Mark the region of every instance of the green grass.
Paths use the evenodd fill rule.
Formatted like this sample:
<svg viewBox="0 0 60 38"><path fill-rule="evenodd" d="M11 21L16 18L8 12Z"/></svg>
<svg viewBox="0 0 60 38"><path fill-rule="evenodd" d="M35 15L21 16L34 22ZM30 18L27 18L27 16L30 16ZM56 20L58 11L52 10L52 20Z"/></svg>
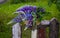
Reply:
<svg viewBox="0 0 60 38"><path fill-rule="evenodd" d="M0 30L1 28L0 33L0 38L12 38L12 33L11 28L12 30L12 23L11 25L7 25L8 22L16 16L15 14L11 14L16 11L16 9L20 7L20 6L27 5L34 5L39 6L45 8L46 11L51 13L46 15L45 15L43 19L45 19L49 20L54 17L56 17L60 22L60 14L56 6L56 4L52 4L50 8L48 5L48 2L46 1L39 1L41 2L29 3L25 3L13 4L8 4L10 3L6 4L0 5ZM30 38L30 36L31 30L26 30L28 31L22 31L23 35L22 33L23 36L21 37L26 38ZM2 29L2 33L1 31ZM23 28L24 28L24 27L23 26Z"/></svg>

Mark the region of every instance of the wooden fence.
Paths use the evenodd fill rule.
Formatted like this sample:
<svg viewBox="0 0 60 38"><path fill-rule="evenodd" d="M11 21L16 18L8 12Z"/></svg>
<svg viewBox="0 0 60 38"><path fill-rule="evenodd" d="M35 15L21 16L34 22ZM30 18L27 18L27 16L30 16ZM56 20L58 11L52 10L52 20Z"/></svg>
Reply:
<svg viewBox="0 0 60 38"><path fill-rule="evenodd" d="M40 21L42 22L38 25L36 26L38 27L33 30L32 31L31 38L46 38L46 28L49 27L49 38L59 38L59 22L54 18L53 17L50 21L46 20ZM22 32L21 34L22 30L21 32L21 25L20 27L19 23L15 23L17 24L13 25L12 29L14 30L12 30L13 36L12 38L23 38L21 36Z"/></svg>

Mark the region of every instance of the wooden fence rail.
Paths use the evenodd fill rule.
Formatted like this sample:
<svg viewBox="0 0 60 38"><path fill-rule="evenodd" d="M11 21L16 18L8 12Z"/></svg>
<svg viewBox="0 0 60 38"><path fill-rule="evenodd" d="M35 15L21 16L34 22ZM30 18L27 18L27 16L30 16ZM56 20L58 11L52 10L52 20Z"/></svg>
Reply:
<svg viewBox="0 0 60 38"><path fill-rule="evenodd" d="M59 34L59 22L54 18L53 17L50 21L46 20L41 21L41 22L38 26L37 24L37 28L34 29L36 30L32 30L32 33L31 38L46 38L46 28L49 27L49 38L58 38ZM18 22L17 24L13 25L13 29L12 27L13 31L12 29L13 38L22 38L21 35L22 29L21 31L21 27ZM28 38L28 37L27 36L27 38Z"/></svg>

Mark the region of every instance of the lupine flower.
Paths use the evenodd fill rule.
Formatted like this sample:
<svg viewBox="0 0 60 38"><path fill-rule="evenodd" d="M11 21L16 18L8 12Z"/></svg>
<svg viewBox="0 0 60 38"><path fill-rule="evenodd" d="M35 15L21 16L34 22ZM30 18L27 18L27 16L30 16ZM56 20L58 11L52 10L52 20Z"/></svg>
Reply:
<svg viewBox="0 0 60 38"><path fill-rule="evenodd" d="M17 12L21 11L25 12L27 19L28 20L32 20L32 18L33 18L31 13L32 11L36 12L37 7L35 6L27 6L29 5L25 6L17 10Z"/></svg>
<svg viewBox="0 0 60 38"><path fill-rule="evenodd" d="M31 14L32 11L36 11L37 7L35 6L25 6L17 10L17 12L22 11L24 11L26 13L30 12Z"/></svg>
<svg viewBox="0 0 60 38"><path fill-rule="evenodd" d="M29 21L26 26L26 27L30 27L32 24L33 17L31 13L32 12L34 12L35 14L37 7L35 6L25 6L21 8L16 11L18 12L22 11L25 12L26 17L27 21Z"/></svg>

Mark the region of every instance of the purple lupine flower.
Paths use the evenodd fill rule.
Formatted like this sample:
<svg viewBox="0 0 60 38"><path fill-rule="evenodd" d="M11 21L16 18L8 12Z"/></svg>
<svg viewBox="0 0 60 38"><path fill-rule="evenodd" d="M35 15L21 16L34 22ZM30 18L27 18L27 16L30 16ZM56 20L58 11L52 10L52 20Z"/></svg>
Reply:
<svg viewBox="0 0 60 38"><path fill-rule="evenodd" d="M30 22L33 18L33 17L31 13L33 10L35 12L37 8L35 7L37 6L26 6L24 7L20 10L19 8L19 12L20 11L24 11L26 15L27 21L29 21L27 24L28 28L32 23Z"/></svg>
<svg viewBox="0 0 60 38"><path fill-rule="evenodd" d="M36 8L36 6L25 6L21 8L16 11L18 12L22 11L25 12L27 18L25 19L29 20L32 20L33 18L32 14L31 13L32 11L36 11L37 6ZM15 20L18 22L19 22L17 19ZM22 16L24 16L23 13ZM19 19L19 18L18 17L18 19Z"/></svg>
<svg viewBox="0 0 60 38"><path fill-rule="evenodd" d="M25 6L17 10L17 12L22 11L26 13L34 11L36 11L37 7L35 6Z"/></svg>
<svg viewBox="0 0 60 38"><path fill-rule="evenodd" d="M33 17L31 13L32 11L36 12L37 7L35 6L25 6L21 8L16 11L18 12L22 11L25 12L27 19L28 20L32 20Z"/></svg>
<svg viewBox="0 0 60 38"><path fill-rule="evenodd" d="M33 17L32 16L31 12L34 11L35 12L37 8L36 6L25 6L17 10L17 12L21 11L25 12L26 16L28 20L32 20Z"/></svg>

